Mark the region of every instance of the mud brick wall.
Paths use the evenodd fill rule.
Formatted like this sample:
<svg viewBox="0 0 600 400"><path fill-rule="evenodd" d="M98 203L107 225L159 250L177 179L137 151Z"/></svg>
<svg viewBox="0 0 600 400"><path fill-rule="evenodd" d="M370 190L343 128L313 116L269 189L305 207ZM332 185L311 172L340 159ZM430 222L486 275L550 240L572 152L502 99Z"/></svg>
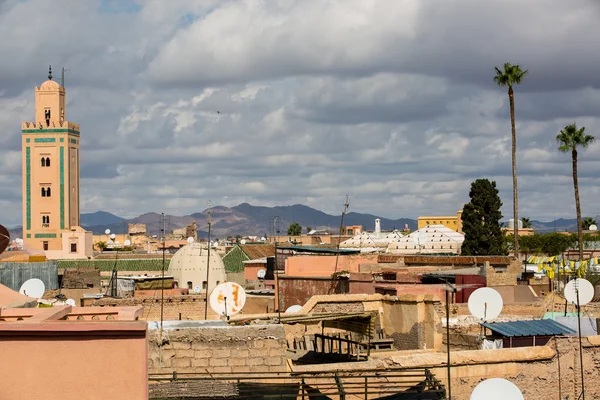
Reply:
<svg viewBox="0 0 600 400"><path fill-rule="evenodd" d="M78 268L76 269L65 269L62 280L62 288L68 289L100 288L101 281L100 270L96 268Z"/></svg>
<svg viewBox="0 0 600 400"><path fill-rule="evenodd" d="M311 311L313 313L346 313L361 312L365 311L364 304L358 301L356 302L322 302L317 304Z"/></svg>
<svg viewBox="0 0 600 400"><path fill-rule="evenodd" d="M249 326L227 326L179 329L163 331L163 339L159 340L159 330L151 330L148 335L149 351L149 373L170 373L174 371L181 373L228 373L239 374L249 372L283 372L287 371L285 333L282 325L253 325Z"/></svg>

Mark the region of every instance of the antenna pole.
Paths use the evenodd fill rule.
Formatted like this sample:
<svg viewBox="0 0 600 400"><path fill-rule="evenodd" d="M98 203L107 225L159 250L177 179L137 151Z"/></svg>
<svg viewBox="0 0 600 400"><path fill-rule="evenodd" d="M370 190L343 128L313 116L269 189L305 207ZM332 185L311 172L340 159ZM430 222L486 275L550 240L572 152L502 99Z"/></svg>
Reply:
<svg viewBox="0 0 600 400"><path fill-rule="evenodd" d="M279 272L277 262L277 244L276 227L277 221L279 217L275 216L273 219L273 231L274 253L274 276L276 285L277 299L277 304L278 322L281 323L281 305L279 285Z"/></svg>
<svg viewBox="0 0 600 400"><path fill-rule="evenodd" d="M578 285L575 285L576 296L577 304L578 328L579 350L580 361L581 383L581 393L580 397L585 400L584 372L583 360L582 343L581 320L580 308L579 291Z"/></svg>
<svg viewBox="0 0 600 400"><path fill-rule="evenodd" d="M208 234L208 245L207 268L206 283L205 306L205 320L207 320L208 307L209 285L210 258L211 246L211 211L210 209L212 205L210 200L207 205L207 212Z"/></svg>
<svg viewBox="0 0 600 400"><path fill-rule="evenodd" d="M332 275L332 283L328 293L329 294L331 293L335 285L335 282L338 265L340 249L341 237L342 234L344 217L347 212L349 205L349 200L348 195L346 195L344 205L342 209L340 224L337 243L336 253L336 257L334 271Z"/></svg>
<svg viewBox="0 0 600 400"><path fill-rule="evenodd" d="M162 241L162 261L161 284L161 299L160 322L160 336L162 341L163 320L164 304L164 285L165 263L165 224L166 222L164 213L161 213L162 219L161 237Z"/></svg>

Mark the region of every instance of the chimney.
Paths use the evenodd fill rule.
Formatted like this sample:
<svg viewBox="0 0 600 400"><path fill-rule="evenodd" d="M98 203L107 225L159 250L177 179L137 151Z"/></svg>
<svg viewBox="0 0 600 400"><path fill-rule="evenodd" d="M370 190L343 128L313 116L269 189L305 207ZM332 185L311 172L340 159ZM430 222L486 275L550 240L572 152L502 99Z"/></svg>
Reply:
<svg viewBox="0 0 600 400"><path fill-rule="evenodd" d="M375 220L375 233L378 234L381 232L380 219L378 218L376 219Z"/></svg>

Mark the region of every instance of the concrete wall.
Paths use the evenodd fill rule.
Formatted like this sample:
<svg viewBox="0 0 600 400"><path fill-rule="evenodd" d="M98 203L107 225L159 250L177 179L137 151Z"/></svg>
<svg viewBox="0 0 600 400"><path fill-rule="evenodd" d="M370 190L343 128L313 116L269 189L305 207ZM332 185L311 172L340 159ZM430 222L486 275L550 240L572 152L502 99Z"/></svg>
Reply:
<svg viewBox="0 0 600 400"><path fill-rule="evenodd" d="M340 287L340 281L334 281L329 277L298 277L280 276L278 279L280 302L283 311L293 305L304 305L311 297L321 295L334 294L338 292ZM276 292L276 303L278 294Z"/></svg>
<svg viewBox="0 0 600 400"><path fill-rule="evenodd" d="M104 399L147 399L147 363L146 324L142 322L120 322L116 323L71 321L33 322L4 322L0 324L0 352L2 359L0 366L0 374L3 382L0 386L0 399L34 399L57 400Z"/></svg>
<svg viewBox="0 0 600 400"><path fill-rule="evenodd" d="M44 282L46 290L53 290L58 289L58 263L55 261L50 261L46 262L12 262L0 263L0 283L14 290L18 291L23 283L27 280L33 278L38 278Z"/></svg>
<svg viewBox="0 0 600 400"><path fill-rule="evenodd" d="M226 373L265 372L283 372L287 371L286 358L286 345L283 325L253 325L249 326L217 326L202 328L188 328L164 331L163 336L165 340L160 340L159 331L155 330L149 332L149 359L148 364L150 373L162 373L176 371L182 373Z"/></svg>

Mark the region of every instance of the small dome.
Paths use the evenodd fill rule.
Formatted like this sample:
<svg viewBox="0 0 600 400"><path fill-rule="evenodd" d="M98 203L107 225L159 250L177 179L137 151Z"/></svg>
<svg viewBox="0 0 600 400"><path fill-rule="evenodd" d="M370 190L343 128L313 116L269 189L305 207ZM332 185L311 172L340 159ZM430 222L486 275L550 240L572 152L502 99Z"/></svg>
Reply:
<svg viewBox="0 0 600 400"><path fill-rule="evenodd" d="M41 84L40 89L47 90L56 90L60 89L61 86L55 81L51 80L48 80Z"/></svg>
<svg viewBox="0 0 600 400"><path fill-rule="evenodd" d="M178 284L178 288L189 288L195 291L197 287L205 293L206 287L206 281L208 257L208 249L204 248L201 243L195 242L185 246L178 250L171 260L168 268L168 272ZM226 273L224 264L220 256L215 250L210 249L210 261L209 282L208 287L209 293L218 284L226 281Z"/></svg>

